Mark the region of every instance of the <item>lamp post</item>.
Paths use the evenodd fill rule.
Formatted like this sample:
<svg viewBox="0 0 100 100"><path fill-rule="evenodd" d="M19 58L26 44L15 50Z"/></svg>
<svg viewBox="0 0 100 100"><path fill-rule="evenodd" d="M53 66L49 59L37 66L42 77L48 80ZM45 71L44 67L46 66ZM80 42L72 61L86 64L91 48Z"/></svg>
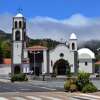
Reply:
<svg viewBox="0 0 100 100"><path fill-rule="evenodd" d="M38 51L39 52L34 51L33 53L34 55L34 77L35 79L35 74L36 68L35 70L36 64L35 57L36 59L35 55L41 53Z"/></svg>

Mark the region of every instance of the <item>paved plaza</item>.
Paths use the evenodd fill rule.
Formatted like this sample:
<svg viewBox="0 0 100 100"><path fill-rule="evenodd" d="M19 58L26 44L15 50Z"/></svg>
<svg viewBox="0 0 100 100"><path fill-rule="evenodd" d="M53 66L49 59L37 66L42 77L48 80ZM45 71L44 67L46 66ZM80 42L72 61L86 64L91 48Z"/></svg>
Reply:
<svg viewBox="0 0 100 100"><path fill-rule="evenodd" d="M91 93L89 94L85 94L78 92L71 93L69 92L65 92L64 87L64 81L63 79L51 80L41 81L43 80L30 80L27 82L17 82L11 83L9 79L6 77L2 76L0 79L0 100L100 100L100 92ZM100 80L93 79L92 82L95 84L100 91Z"/></svg>
<svg viewBox="0 0 100 100"><path fill-rule="evenodd" d="M63 92L8 92L4 93L0 93L0 100L100 100L100 96L97 94L100 94L100 92L98 92L94 94L84 94L77 92L78 93Z"/></svg>

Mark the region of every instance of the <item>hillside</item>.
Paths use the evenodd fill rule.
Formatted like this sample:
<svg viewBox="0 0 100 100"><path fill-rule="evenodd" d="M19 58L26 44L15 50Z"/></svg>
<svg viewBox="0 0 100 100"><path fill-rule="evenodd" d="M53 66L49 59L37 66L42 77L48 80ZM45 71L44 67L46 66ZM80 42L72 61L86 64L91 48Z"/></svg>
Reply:
<svg viewBox="0 0 100 100"><path fill-rule="evenodd" d="M11 40L11 34L9 33L5 33L4 31L0 30L0 40Z"/></svg>
<svg viewBox="0 0 100 100"><path fill-rule="evenodd" d="M58 43L59 45L59 42L51 39L30 39L28 36L26 40L28 42L28 46L39 45L45 46L51 49L52 48L56 46ZM0 30L0 44L2 44L2 42L6 41L10 43L11 41L11 33L5 33L4 31Z"/></svg>
<svg viewBox="0 0 100 100"><path fill-rule="evenodd" d="M57 44L61 43L60 42L50 39L32 39L27 37L27 40L26 41L28 42L28 46L38 45L42 45L48 47L49 49L54 48ZM99 49L100 47L100 40L92 40L88 41L82 41L81 44L80 43L78 48L85 48L83 47L88 48L90 49L96 53L98 47ZM11 34L9 33L5 33L4 31L0 30L0 44L4 41L11 42Z"/></svg>
<svg viewBox="0 0 100 100"><path fill-rule="evenodd" d="M80 44L78 45L80 45L79 48L88 48L92 50L93 52L97 53L97 49L100 48L100 40L91 40L89 41L85 41Z"/></svg>

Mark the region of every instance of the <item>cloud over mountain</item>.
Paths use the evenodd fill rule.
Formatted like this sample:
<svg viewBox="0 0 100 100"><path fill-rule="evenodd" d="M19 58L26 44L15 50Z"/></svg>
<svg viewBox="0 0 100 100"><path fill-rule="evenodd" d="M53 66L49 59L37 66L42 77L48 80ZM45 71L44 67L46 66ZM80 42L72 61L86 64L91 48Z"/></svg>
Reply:
<svg viewBox="0 0 100 100"><path fill-rule="evenodd" d="M100 19L98 18L89 18L84 16L80 14L75 14L70 17L71 18L63 19L61 20L48 17L43 17L39 16L28 19L27 17L27 32L29 36L29 37L34 38L51 38L57 40L58 40L62 39L67 40L70 34L70 33L75 32L78 36L80 40L95 39L100 39L100 34L99 36L100 30ZM11 32L12 28L12 19L13 15L8 13L5 13L0 15L0 29L1 29L7 32Z"/></svg>

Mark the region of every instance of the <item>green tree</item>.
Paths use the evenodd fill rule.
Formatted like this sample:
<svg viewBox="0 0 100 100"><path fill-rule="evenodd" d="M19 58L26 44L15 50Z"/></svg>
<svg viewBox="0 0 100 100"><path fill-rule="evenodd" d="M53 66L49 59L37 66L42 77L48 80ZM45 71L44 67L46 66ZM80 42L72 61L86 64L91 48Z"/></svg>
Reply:
<svg viewBox="0 0 100 100"><path fill-rule="evenodd" d="M11 56L11 46L10 41L6 40L8 41L3 41L1 47L3 51L3 54L4 58L10 58Z"/></svg>

